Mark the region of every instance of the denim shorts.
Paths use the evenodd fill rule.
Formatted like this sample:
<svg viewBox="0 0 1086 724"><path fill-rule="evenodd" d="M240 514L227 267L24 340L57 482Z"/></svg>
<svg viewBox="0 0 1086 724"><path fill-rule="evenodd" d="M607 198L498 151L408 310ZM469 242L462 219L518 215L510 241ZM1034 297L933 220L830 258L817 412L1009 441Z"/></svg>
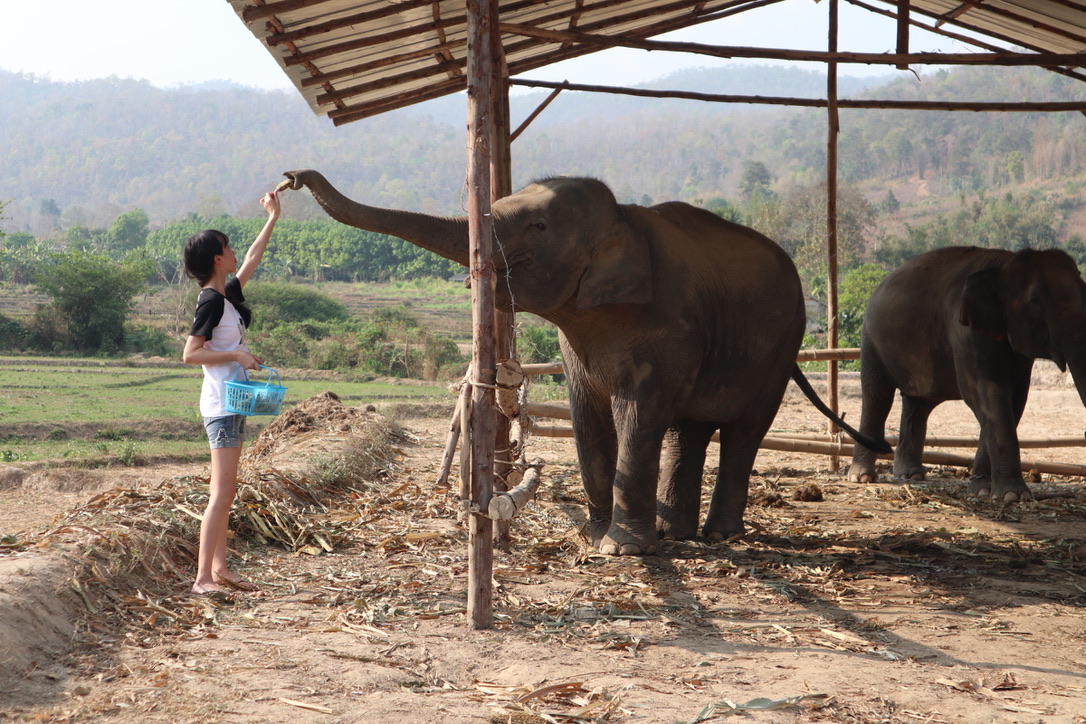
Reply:
<svg viewBox="0 0 1086 724"><path fill-rule="evenodd" d="M203 417L211 449L224 448L234 448L241 447L244 436L246 417L242 415L229 415L220 417Z"/></svg>

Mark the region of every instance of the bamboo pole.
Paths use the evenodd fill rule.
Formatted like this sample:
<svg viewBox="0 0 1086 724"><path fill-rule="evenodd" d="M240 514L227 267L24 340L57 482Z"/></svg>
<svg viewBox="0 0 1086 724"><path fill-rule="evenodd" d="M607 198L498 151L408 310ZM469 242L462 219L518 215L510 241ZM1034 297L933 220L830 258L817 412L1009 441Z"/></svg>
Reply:
<svg viewBox="0 0 1086 724"><path fill-rule="evenodd" d="M450 428L447 436L445 448L435 481L435 485L439 487L445 485L451 470L452 462L461 434L461 421L462 411L470 401L471 389L469 385L463 384L450 423ZM467 477L461 475L461 500L467 500L470 493L463 489L463 484Z"/></svg>
<svg viewBox="0 0 1086 724"><path fill-rule="evenodd" d="M828 103L826 180L827 190L827 309L827 344L830 350L836 349L838 342L838 229L837 222L838 138L839 130L837 61L829 61L827 65L827 95ZM839 408L838 391L838 369L836 360L830 358L827 362L827 406L836 414ZM838 0L829 0L828 47L830 53L836 53L838 45ZM839 430L837 423L830 419L827 423L827 429L830 434L836 434ZM830 468L836 470L839 466L839 460L836 454L831 454Z"/></svg>
<svg viewBox="0 0 1086 724"><path fill-rule="evenodd" d="M1086 436L1076 436L1047 437L1020 439L1019 448L1038 449L1073 447L1086 447ZM528 403L524 408L524 412L531 418L540 418L571 421L571 414L568 406L551 403ZM980 439L970 436L928 436L925 440L925 447L955 447L977 449ZM832 436L825 433L812 433L772 431L767 436L768 438L818 442L836 445L841 436ZM570 428L547 428L533 424L532 433L538 435L544 435L538 431L542 429L560 430L565 429L572 433ZM897 436L889 435L884 439L893 446L900 440Z"/></svg>
<svg viewBox="0 0 1086 724"><path fill-rule="evenodd" d="M765 450L806 453L834 456L852 456L853 444L843 442L832 442L767 436L758 447ZM1032 460L1021 460L1021 470L1025 472L1035 471L1041 473L1081 477L1086 477L1086 465ZM925 450L922 456L922 461L927 464L960 466L970 468L974 457L937 451ZM531 430L532 434L539 437L560 438L573 438L573 430L569 427L533 425ZM893 454L878 454L879 459L893 459ZM719 434L714 434L712 441L719 442Z"/></svg>
<svg viewBox="0 0 1086 724"><path fill-rule="evenodd" d="M496 415L494 398L496 380L494 295L495 275L492 260L491 169L490 164L492 135L490 126L494 95L491 44L491 23L497 21L496 0L468 0L468 164L467 172L468 190L469 254L472 296L473 330L471 444L471 499L474 510L469 513L469 531L467 613L469 627L478 630L492 628L493 531L491 521L481 512L488 509L492 493Z"/></svg>
<svg viewBox="0 0 1086 724"><path fill-rule="evenodd" d="M524 364L520 367L526 376L535 376L547 374L565 374L563 363L533 363L531 364Z"/></svg>
<svg viewBox="0 0 1086 724"><path fill-rule="evenodd" d="M814 350L816 349L800 350L797 354L797 361L802 362L834 360L860 360L860 350L856 348L838 348L834 349ZM565 374L563 363L534 363L522 365L522 370L526 376L536 376L550 374Z"/></svg>
<svg viewBox="0 0 1086 724"><path fill-rule="evenodd" d="M760 445L760 449L791 452L802 452L818 454L852 456L853 444L841 442L827 443L809 440L786 439L770 437L765 437ZM1042 473L1086 477L1086 465L1041 461L1021 460L1021 472L1036 471ZM973 463L973 457L938 451L924 450L921 461L928 464L952 465L971 468ZM893 459L893 453L877 455L881 459Z"/></svg>
<svg viewBox="0 0 1086 724"><path fill-rule="evenodd" d="M711 94L688 91L658 90L572 83L511 78L511 85L540 88L559 88L573 91L594 92L656 98L674 98L719 103L739 103L824 108L829 105L826 99L772 96L759 96L724 94ZM1026 102L1013 103L1003 102L883 100L846 99L837 100L838 109L932 110L944 111L997 112L1086 112L1086 101Z"/></svg>
<svg viewBox="0 0 1086 724"><path fill-rule="evenodd" d="M857 348L834 348L836 349L814 350L800 350L797 354L797 362L816 361L829 361L856 360L860 359L860 350Z"/></svg>
<svg viewBox="0 0 1086 724"><path fill-rule="evenodd" d="M730 59L753 59L827 63L831 62L872 65L931 65L1076 66L1082 63L1081 55L1075 53L1023 52L996 50L986 53L900 52L890 53L868 52L799 50L795 49L713 45L678 41L667 41L594 34L567 30L552 30L532 25L501 23L500 28L503 33L532 37L559 43L573 43L606 47L623 47L654 51L676 52ZM927 26L920 26L931 32L937 31ZM884 11L889 17L897 17Z"/></svg>
<svg viewBox="0 0 1086 724"><path fill-rule="evenodd" d="M490 27L492 100L491 129L491 202L512 194L510 115L509 109L507 68L497 24L498 12L496 2L492 9L494 21ZM497 416L495 428L495 449L494 486L495 491L507 491L506 477L513 469L513 444L510 419L503 414ZM496 308L494 312L495 336L495 361L515 359L516 355L514 334L515 316L512 312ZM512 537L508 521L494 520L494 545L501 550L508 551L512 549Z"/></svg>
<svg viewBox="0 0 1086 724"><path fill-rule="evenodd" d="M1033 448L1086 447L1086 436L1069 436L1065 437L1047 437L1023 439L1019 440L1019 448ZM925 447L956 447L976 449L979 445L979 439L971 436L949 436L935 437L929 436L925 438ZM818 441L829 443L835 442L835 439L823 433L804 433L772 431L766 436L782 439L788 439ZM896 436L889 435L884 438L890 445L896 445L900 439Z"/></svg>

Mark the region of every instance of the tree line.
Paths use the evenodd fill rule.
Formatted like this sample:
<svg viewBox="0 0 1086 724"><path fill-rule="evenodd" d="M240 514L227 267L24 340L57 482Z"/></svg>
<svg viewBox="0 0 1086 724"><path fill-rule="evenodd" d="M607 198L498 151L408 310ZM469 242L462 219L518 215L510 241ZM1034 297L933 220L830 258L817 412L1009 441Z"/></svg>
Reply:
<svg viewBox="0 0 1086 724"><path fill-rule="evenodd" d="M8 230L48 237L55 229L104 227L127 209L143 208L155 226L193 214L206 219L260 213L255 201L279 179L279 172L300 166L317 167L348 195L373 204L437 213L458 213L463 199L463 99L450 97L336 128L314 116L296 94L237 88L160 90L145 82L115 79L63 84L0 70L0 91L8 102L0 109L0 154L6 161L0 197L10 201ZM621 201L637 203L738 197L748 163L761 162L773 174L775 190L809 186L825 174L825 114L817 109L762 108L672 100L616 98L564 92L517 140L513 148L515 187L548 175L590 175L610 184ZM1035 181L1078 178L1086 172L1086 126L1079 114L992 113L844 110L840 143L841 179L864 190L913 178L941 178L951 193L988 194ZM955 68L917 77L908 72L874 87L850 86L851 96L925 100L953 99L1031 101L1084 99L1086 86L1037 68ZM741 92L760 82L763 94L818 95L821 75L797 69L735 68L684 72L652 85L710 92ZM540 102L537 94L513 97L514 115L522 118ZM319 207L307 204L298 218L321 219Z"/></svg>
<svg viewBox="0 0 1086 724"><path fill-rule="evenodd" d="M0 282L34 285L54 301L37 309L29 323L0 316L4 349L111 354L136 351L148 354L173 354L178 341L164 330L132 328L127 319L134 297L148 285L179 285L185 282L179 259L186 239L204 228L217 228L233 240L242 255L248 240L257 236L263 218L189 218L151 230L147 214L139 208L118 215L108 228L94 231L78 226L68 228L62 238L40 240L27 233L0 234ZM253 338L285 363L318 368L342 367L394 374L424 371L428 377L455 358L455 344L427 333L405 315L377 316L365 323L348 319L343 306L290 282L331 281L366 282L448 276L462 270L460 266L397 238L359 230L328 219L308 220L282 219L276 229L275 250L256 273L275 299L270 318ZM1077 234L1061 245L1057 227L1060 202L1037 192L1005 193L962 200L959 209L896 233L886 232L881 223L897 209L893 195L873 204L854 186L845 184L838 194L838 255L841 279L840 343L845 346L858 346L864 304L880 277L914 255L943 246L966 244L1008 249L1061 247L1086 266L1086 244ZM825 301L828 274L824 242L827 221L824 184L774 191L774 178L764 164L750 161L745 168L739 196L733 202L716 196L702 205L725 218L754 227L780 243L795 260L808 295ZM554 338L532 340L542 362L555 352Z"/></svg>

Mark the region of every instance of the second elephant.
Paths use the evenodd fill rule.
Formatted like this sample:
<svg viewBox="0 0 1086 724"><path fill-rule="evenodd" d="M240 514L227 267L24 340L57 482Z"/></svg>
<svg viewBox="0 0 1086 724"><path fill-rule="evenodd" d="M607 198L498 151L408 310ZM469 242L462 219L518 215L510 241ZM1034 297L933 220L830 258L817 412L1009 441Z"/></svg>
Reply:
<svg viewBox="0 0 1086 724"><path fill-rule="evenodd" d="M1023 479L1016 428L1026 405L1033 363L1038 357L1054 361L1061 370L1070 370L1080 397L1086 402L1086 286L1072 258L1060 250L1023 250L1018 252L974 247L951 247L920 254L886 277L873 294L866 309L861 346L861 433L880 440L897 390L901 392L900 440L895 450L894 476L921 480L925 473L921 459L929 414L942 401L963 399L980 422L980 437L968 490L1008 503L1033 497ZM857 444L848 478L858 482L875 481L875 453Z"/></svg>

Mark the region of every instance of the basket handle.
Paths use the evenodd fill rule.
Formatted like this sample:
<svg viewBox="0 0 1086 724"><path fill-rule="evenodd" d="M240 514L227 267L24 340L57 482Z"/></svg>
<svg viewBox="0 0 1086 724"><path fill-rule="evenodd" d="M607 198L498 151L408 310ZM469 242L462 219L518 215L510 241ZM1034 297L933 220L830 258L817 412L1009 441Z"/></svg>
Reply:
<svg viewBox="0 0 1086 724"><path fill-rule="evenodd" d="M278 372L274 369L260 364L260 367L266 370L270 373L267 381L265 386L272 386L272 374L275 378L275 386L282 386L280 376Z"/></svg>

